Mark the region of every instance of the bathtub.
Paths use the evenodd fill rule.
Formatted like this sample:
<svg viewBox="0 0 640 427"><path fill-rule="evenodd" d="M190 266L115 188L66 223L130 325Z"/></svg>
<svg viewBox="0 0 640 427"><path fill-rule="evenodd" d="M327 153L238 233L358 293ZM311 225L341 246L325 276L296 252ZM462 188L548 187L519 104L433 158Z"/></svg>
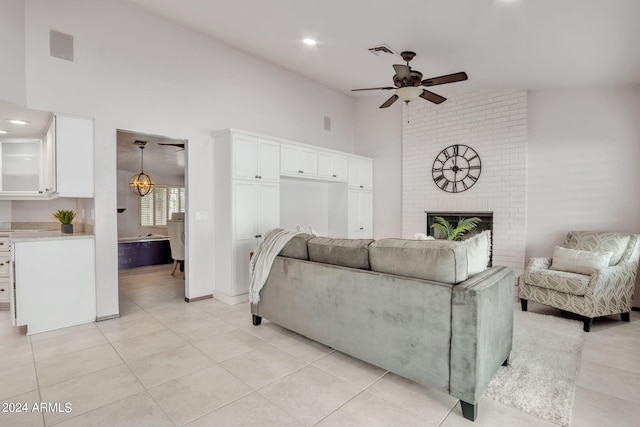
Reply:
<svg viewBox="0 0 640 427"><path fill-rule="evenodd" d="M155 235L150 236L124 237L118 237L118 269L126 269L144 266L173 263L168 236Z"/></svg>

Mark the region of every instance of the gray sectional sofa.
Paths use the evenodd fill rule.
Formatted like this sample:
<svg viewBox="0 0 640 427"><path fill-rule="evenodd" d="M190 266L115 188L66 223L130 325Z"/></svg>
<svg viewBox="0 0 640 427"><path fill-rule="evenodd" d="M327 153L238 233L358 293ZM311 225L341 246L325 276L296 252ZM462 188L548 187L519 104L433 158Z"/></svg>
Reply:
<svg viewBox="0 0 640 427"><path fill-rule="evenodd" d="M400 239L364 240L333 239L303 235L294 237L276 257L267 280L260 293L260 302L251 305L254 325L259 325L263 317L279 325L347 354L422 384L439 385L460 400L464 418L475 420L477 413L477 402L499 367L507 362L512 346L513 310L515 277L511 269L504 267L487 267L490 236L486 232L462 242L404 240Z"/></svg>

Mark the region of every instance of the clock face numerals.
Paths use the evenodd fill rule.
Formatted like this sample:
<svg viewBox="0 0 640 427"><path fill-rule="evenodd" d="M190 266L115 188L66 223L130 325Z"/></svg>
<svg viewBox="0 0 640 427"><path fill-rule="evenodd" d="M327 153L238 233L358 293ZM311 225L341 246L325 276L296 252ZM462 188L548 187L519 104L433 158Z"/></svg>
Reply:
<svg viewBox="0 0 640 427"><path fill-rule="evenodd" d="M481 172L481 160L477 152L468 146L460 144L456 144L448 147L441 151L435 158L432 169L433 180L440 189L447 192L456 193L465 191L472 187L477 181Z"/></svg>

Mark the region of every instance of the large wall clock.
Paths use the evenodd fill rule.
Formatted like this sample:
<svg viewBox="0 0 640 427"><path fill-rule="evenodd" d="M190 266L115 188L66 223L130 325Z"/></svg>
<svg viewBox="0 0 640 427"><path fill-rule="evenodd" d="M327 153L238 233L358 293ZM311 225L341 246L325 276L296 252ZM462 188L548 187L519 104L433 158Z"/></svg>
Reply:
<svg viewBox="0 0 640 427"><path fill-rule="evenodd" d="M452 193L457 193L465 191L472 187L477 181L481 172L481 160L478 154L475 150L468 146L460 144L456 144L443 149L436 157L433 164L432 171L433 179L435 183L441 190Z"/></svg>

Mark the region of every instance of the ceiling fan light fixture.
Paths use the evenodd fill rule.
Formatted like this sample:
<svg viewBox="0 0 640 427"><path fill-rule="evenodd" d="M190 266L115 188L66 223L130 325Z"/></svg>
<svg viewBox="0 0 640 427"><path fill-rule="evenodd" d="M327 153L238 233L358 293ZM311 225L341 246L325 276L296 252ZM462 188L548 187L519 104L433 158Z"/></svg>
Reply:
<svg viewBox="0 0 640 427"><path fill-rule="evenodd" d="M317 42L315 39L309 38L305 38L304 40L303 38L303 43L309 46L314 46L318 43Z"/></svg>
<svg viewBox="0 0 640 427"><path fill-rule="evenodd" d="M395 92L398 96L400 100L404 101L406 104L416 99L421 96L423 89L419 88L421 87L408 86L406 87L398 88Z"/></svg>

